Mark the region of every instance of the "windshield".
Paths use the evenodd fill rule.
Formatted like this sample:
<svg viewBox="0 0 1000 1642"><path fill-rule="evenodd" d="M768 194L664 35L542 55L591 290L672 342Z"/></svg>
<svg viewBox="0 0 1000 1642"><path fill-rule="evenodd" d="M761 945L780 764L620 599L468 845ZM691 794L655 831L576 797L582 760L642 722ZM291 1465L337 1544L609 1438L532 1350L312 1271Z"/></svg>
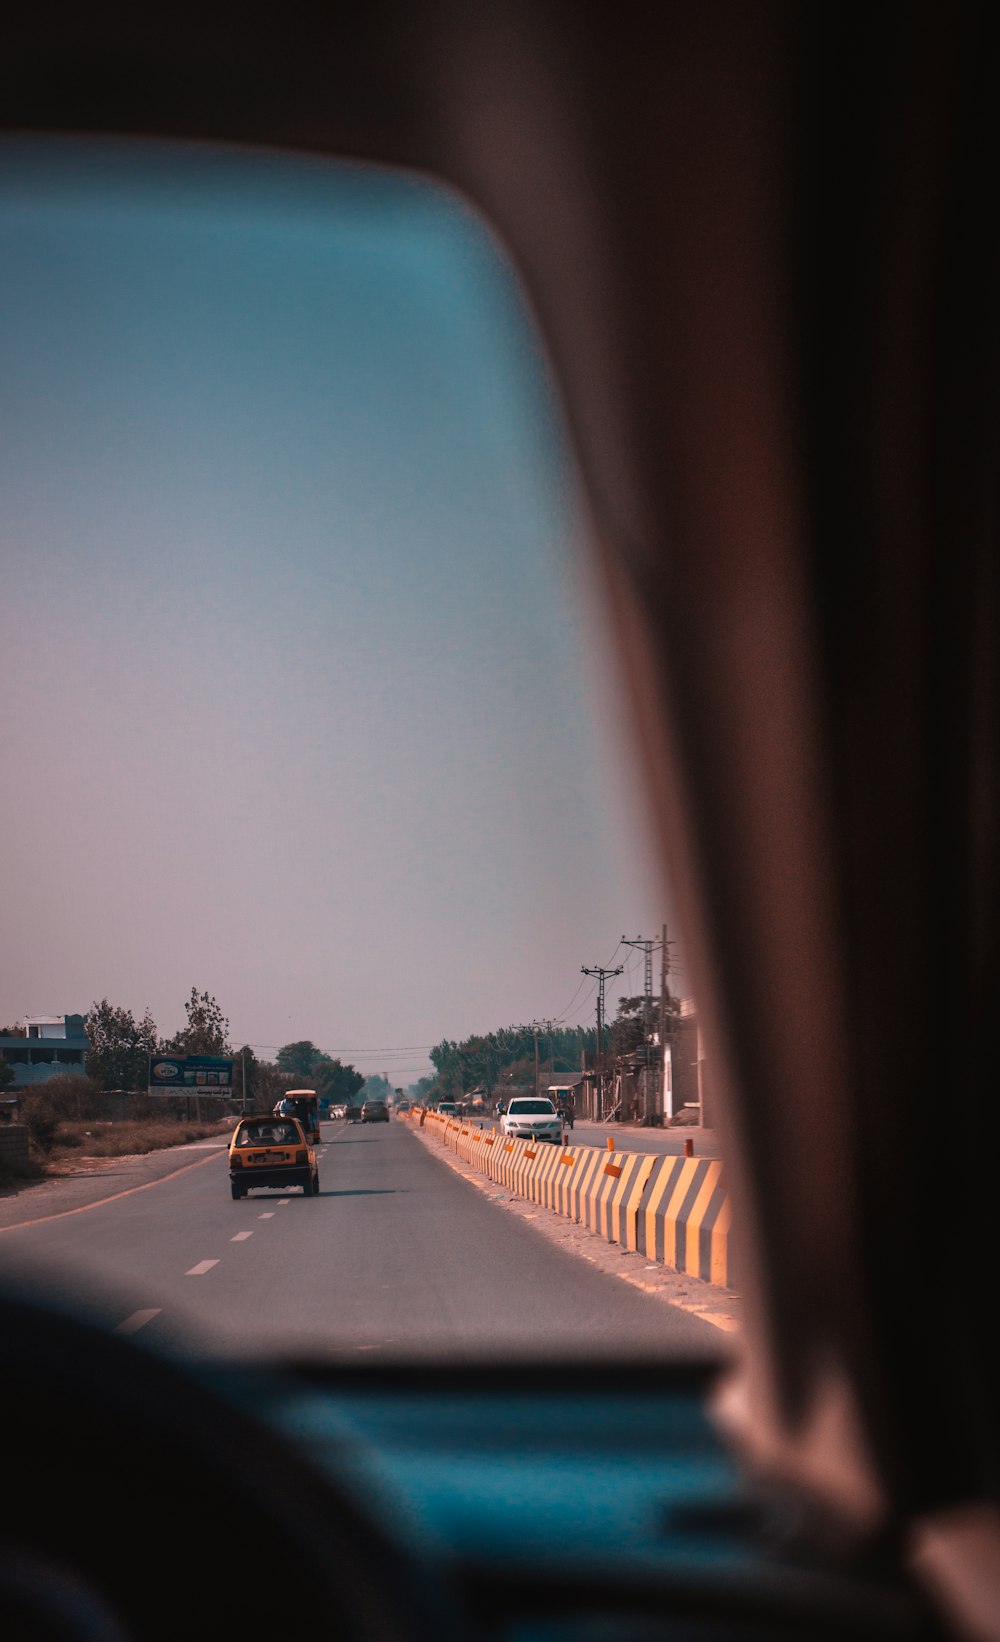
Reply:
<svg viewBox="0 0 1000 1642"><path fill-rule="evenodd" d="M257 1145L284 1144L302 1143L302 1137L293 1125L283 1123L255 1124L241 1126L236 1136L236 1143L238 1147Z"/></svg>
<svg viewBox="0 0 1000 1642"><path fill-rule="evenodd" d="M1 1269L83 1295L116 1327L141 1316L152 1337L238 1354L712 1353L736 1326L668 1291L662 1204L702 1203L706 1288L724 1267L726 1211L695 1004L686 994L682 947L648 832L616 675L607 663L608 593L589 572L587 523L539 336L501 246L459 198L419 177L301 159L133 144L10 140L0 152L0 464L5 502L4 632L0 686L7 766L5 937L0 974L0 1117L28 1137L0 1183ZM322 1124L317 1176L255 1187L227 1172L235 1124L238 1147L300 1138L265 1117L308 1083ZM500 1133L502 1114L557 1116L538 1090L559 1078L563 1195L538 1215L530 1179L496 1172L538 1160L531 1141ZM435 1275L412 1300L400 1280L403 1258ZM571 1224L592 1234L606 1271L568 1237ZM239 1296L252 1264L260 1303L250 1318Z"/></svg>

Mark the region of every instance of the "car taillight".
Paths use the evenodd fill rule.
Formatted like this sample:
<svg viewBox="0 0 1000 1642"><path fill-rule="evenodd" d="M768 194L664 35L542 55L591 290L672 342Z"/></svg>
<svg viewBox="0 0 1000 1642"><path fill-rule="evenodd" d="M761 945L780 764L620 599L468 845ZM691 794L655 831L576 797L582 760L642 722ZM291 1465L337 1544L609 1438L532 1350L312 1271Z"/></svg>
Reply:
<svg viewBox="0 0 1000 1642"><path fill-rule="evenodd" d="M243 1163L242 1157L239 1154L235 1153L231 1155L230 1162L230 1167L241 1167Z"/></svg>
<svg viewBox="0 0 1000 1642"><path fill-rule="evenodd" d="M298 1149L295 1155L295 1160L296 1164L306 1164L308 1160L307 1150L303 1149Z"/></svg>

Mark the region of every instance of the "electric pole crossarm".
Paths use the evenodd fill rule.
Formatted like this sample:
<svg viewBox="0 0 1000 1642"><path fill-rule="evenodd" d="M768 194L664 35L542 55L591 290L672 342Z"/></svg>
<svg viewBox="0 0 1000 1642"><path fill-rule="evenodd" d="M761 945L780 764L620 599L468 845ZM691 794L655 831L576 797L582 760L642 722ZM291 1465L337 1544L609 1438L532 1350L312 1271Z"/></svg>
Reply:
<svg viewBox="0 0 1000 1642"><path fill-rule="evenodd" d="M604 1117L604 1085L603 1040L605 985L608 978L621 974L625 966L621 965L615 969L581 966L581 973L598 979L597 1015L597 1041L598 1121Z"/></svg>

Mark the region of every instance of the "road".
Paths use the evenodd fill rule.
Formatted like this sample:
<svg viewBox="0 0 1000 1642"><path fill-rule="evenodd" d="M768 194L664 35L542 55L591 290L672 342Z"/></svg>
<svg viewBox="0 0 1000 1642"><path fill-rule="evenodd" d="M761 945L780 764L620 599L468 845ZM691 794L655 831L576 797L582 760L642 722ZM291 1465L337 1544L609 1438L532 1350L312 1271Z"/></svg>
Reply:
<svg viewBox="0 0 1000 1642"><path fill-rule="evenodd" d="M687 1144L691 1146L691 1155L712 1159L721 1158L720 1138L714 1130L693 1126L656 1128L627 1124L600 1124L579 1119L567 1133L572 1145L605 1148L610 1137L616 1150L661 1155L684 1156ZM482 1127L492 1128L499 1124L499 1118L492 1118L472 1121Z"/></svg>
<svg viewBox="0 0 1000 1642"><path fill-rule="evenodd" d="M306 1199L298 1192L256 1192L236 1203L230 1197L225 1149L214 1141L111 1170L103 1180L18 1202L5 1201L0 1219L0 1279L47 1283L86 1303L108 1325L190 1353L231 1356L312 1355L357 1361L360 1353L387 1359L606 1356L717 1357L719 1333L702 1319L631 1287L550 1242L523 1220L506 1214L436 1157L403 1123L371 1124L324 1124L318 1198Z"/></svg>
<svg viewBox="0 0 1000 1642"><path fill-rule="evenodd" d="M609 1137L614 1140L616 1150L661 1155L684 1156L686 1144L690 1143L693 1156L714 1159L721 1157L719 1137L715 1131L698 1127L656 1128L617 1124L600 1124L579 1120L569 1132L571 1140L575 1145L605 1147Z"/></svg>

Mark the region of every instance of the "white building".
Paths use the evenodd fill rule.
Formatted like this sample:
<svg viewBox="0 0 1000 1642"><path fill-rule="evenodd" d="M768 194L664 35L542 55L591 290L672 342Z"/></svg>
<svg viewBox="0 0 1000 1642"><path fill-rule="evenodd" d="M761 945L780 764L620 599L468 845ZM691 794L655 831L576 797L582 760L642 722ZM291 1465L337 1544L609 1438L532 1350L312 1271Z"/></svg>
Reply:
<svg viewBox="0 0 1000 1642"><path fill-rule="evenodd" d="M15 1074L14 1083L7 1089L21 1089L35 1086L54 1076L69 1074L83 1075L85 1071L85 1056L90 1046L85 1034L86 1014L68 1014L60 1016L42 1016L26 1017L20 1024L25 1034L0 1034L0 1055L12 1068Z"/></svg>

